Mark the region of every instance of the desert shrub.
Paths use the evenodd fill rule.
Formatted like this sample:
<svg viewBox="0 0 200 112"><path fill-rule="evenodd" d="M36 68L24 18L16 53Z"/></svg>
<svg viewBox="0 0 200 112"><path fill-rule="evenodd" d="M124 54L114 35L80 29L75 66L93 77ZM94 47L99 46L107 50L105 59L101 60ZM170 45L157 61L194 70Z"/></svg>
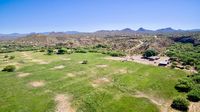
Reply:
<svg viewBox="0 0 200 112"><path fill-rule="evenodd" d="M9 65L5 67L5 69L4 67L2 71L10 72L14 72L16 69L17 68L13 65Z"/></svg>
<svg viewBox="0 0 200 112"><path fill-rule="evenodd" d="M186 64L185 69L189 70L191 68L189 67L191 66L187 65Z"/></svg>
<svg viewBox="0 0 200 112"><path fill-rule="evenodd" d="M10 59L11 60L15 58L15 56L10 56L9 60Z"/></svg>
<svg viewBox="0 0 200 112"><path fill-rule="evenodd" d="M60 48L60 50L59 48L57 54L65 54L67 51L68 50L64 48Z"/></svg>
<svg viewBox="0 0 200 112"><path fill-rule="evenodd" d="M45 52L45 49L40 49L39 52Z"/></svg>
<svg viewBox="0 0 200 112"><path fill-rule="evenodd" d="M4 58L8 58L10 56L6 55L5 54Z"/></svg>
<svg viewBox="0 0 200 112"><path fill-rule="evenodd" d="M74 51L77 53L87 53L87 50L83 49L78 49Z"/></svg>
<svg viewBox="0 0 200 112"><path fill-rule="evenodd" d="M176 89L180 92L189 92L191 90L193 85L193 81L190 79L188 78L184 78L179 80L178 81L175 86Z"/></svg>
<svg viewBox="0 0 200 112"><path fill-rule="evenodd" d="M52 55L54 53L53 49L48 49L47 52L48 55Z"/></svg>
<svg viewBox="0 0 200 112"><path fill-rule="evenodd" d="M188 110L189 102L187 99L180 97L178 97L174 99L171 105L172 108L183 111L187 111Z"/></svg>
<svg viewBox="0 0 200 112"><path fill-rule="evenodd" d="M194 88L194 89L191 90L187 95L188 99L191 101L197 102L200 101L200 85L196 85Z"/></svg>
<svg viewBox="0 0 200 112"><path fill-rule="evenodd" d="M166 54L167 56L171 57L175 55L176 54L172 51L167 51Z"/></svg>
<svg viewBox="0 0 200 112"><path fill-rule="evenodd" d="M195 68L198 72L199 71L200 74L200 64L198 65L196 65Z"/></svg>
<svg viewBox="0 0 200 112"><path fill-rule="evenodd" d="M174 68L177 66L177 63L173 62L170 67L173 69Z"/></svg>
<svg viewBox="0 0 200 112"><path fill-rule="evenodd" d="M91 49L89 50L88 51L88 52L95 53L99 52L98 51L97 49Z"/></svg>
<svg viewBox="0 0 200 112"><path fill-rule="evenodd" d="M21 60L19 61L17 62L23 64L27 63L23 60Z"/></svg>
<svg viewBox="0 0 200 112"><path fill-rule="evenodd" d="M143 55L145 57L149 57L158 55L158 54L155 50L151 49L147 50L146 50Z"/></svg>
<svg viewBox="0 0 200 112"><path fill-rule="evenodd" d="M113 51L109 52L106 53L109 55L115 57L125 56L125 54L121 52Z"/></svg>
<svg viewBox="0 0 200 112"><path fill-rule="evenodd" d="M109 46L105 45L99 44L94 47L95 48L107 48Z"/></svg>
<svg viewBox="0 0 200 112"><path fill-rule="evenodd" d="M170 57L170 60L173 61L178 61L178 58L176 57Z"/></svg>
<svg viewBox="0 0 200 112"><path fill-rule="evenodd" d="M81 63L83 64L87 64L88 62L89 61L85 60Z"/></svg>
<svg viewBox="0 0 200 112"><path fill-rule="evenodd" d="M69 49L65 52L68 54L71 54L75 52L71 49Z"/></svg>
<svg viewBox="0 0 200 112"><path fill-rule="evenodd" d="M192 78L192 79L196 84L200 84L200 74L195 74Z"/></svg>

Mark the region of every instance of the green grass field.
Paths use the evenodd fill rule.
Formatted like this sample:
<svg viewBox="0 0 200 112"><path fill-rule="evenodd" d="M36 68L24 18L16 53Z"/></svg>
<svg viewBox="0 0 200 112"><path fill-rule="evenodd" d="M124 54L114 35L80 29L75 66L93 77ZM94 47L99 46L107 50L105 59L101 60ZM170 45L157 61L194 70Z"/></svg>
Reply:
<svg viewBox="0 0 200 112"><path fill-rule="evenodd" d="M130 62L124 62L105 59L106 55L95 53L76 53L69 55L44 55L44 53L38 52L13 52L15 53L0 54L0 69L10 64L13 64L17 66L17 70L14 72L0 72L0 112L55 112L57 103L55 100L55 96L59 94L64 94L71 97L70 104L73 109L79 112L157 112L161 110L163 105L162 104L168 104L173 98L180 94L173 88L178 79L187 75L185 72L178 70L173 70L169 68L158 67ZM6 55L14 55L16 58L12 60L5 61L4 56ZM42 82L42 85L33 87L30 82L38 82L38 81ZM81 64L79 63L84 60L88 60L88 64ZM29 75L20 77L19 75L25 73L29 73ZM158 105L154 102L161 102L161 105Z"/></svg>

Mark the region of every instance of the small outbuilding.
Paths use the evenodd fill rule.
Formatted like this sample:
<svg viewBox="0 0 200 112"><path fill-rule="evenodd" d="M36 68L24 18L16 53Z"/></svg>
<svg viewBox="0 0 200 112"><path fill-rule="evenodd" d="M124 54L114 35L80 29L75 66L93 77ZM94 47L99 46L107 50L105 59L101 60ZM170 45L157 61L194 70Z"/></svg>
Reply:
<svg viewBox="0 0 200 112"><path fill-rule="evenodd" d="M147 60L152 61L157 60L161 58L157 56L152 56L147 58L149 59Z"/></svg>
<svg viewBox="0 0 200 112"><path fill-rule="evenodd" d="M159 62L158 66L166 66L170 63L167 61L163 61Z"/></svg>

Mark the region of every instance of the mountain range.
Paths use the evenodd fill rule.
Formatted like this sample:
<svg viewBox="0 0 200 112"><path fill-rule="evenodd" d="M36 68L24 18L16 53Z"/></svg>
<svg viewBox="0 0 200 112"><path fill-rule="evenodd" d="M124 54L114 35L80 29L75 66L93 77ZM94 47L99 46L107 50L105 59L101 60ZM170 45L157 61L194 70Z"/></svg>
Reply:
<svg viewBox="0 0 200 112"><path fill-rule="evenodd" d="M39 34L48 35L59 36L68 35L85 34L91 34L100 35L105 34L103 35L116 34L127 34L144 33L153 34L162 33L166 33L183 32L200 32L200 29L184 30L179 29L177 30L170 27L160 29L156 30L152 30L146 29L142 27L137 30L132 30L131 28L127 28L120 30L101 30L94 32L89 32L91 33L85 32L72 31L60 32L49 32L35 33L31 33L21 34L17 33L7 34L0 34L0 40L16 39L17 38L22 37L33 34Z"/></svg>

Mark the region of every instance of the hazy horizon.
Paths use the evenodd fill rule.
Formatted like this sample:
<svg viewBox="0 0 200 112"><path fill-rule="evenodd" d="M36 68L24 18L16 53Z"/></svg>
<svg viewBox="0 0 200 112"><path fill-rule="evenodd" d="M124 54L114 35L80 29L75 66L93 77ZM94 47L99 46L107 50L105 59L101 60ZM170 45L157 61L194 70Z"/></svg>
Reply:
<svg viewBox="0 0 200 112"><path fill-rule="evenodd" d="M200 0L153 0L149 1L145 0L87 0L55 0L57 1L49 0L0 0L0 34L19 33L44 32L49 32L53 31L58 32L68 31L91 32L102 30L120 30L126 28L130 28L136 30L141 27L147 29L154 30L162 28L171 27L175 29L181 29L185 30L194 29L200 29L200 12L199 14L200 8Z"/></svg>

